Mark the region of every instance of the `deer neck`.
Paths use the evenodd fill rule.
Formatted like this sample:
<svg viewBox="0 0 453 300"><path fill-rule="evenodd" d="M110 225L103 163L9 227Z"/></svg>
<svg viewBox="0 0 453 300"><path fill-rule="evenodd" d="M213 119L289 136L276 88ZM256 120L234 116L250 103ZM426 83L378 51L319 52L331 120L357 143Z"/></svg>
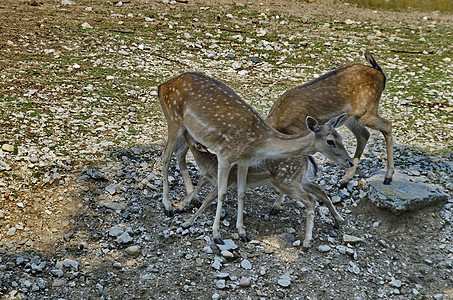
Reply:
<svg viewBox="0 0 453 300"><path fill-rule="evenodd" d="M295 135L287 135L275 131L273 137L266 139L265 143L267 144L262 149L266 149L264 155L270 158L285 158L297 155L311 155L317 152L314 142L315 140L315 136L313 132L307 133L303 133Z"/></svg>

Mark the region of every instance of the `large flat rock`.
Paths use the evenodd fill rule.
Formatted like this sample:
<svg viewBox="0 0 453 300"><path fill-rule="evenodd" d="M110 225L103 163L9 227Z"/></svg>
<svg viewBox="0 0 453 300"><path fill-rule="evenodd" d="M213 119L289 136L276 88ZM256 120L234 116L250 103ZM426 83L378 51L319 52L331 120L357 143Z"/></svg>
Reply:
<svg viewBox="0 0 453 300"><path fill-rule="evenodd" d="M435 186L430 184L418 182L414 176L409 176L395 170L392 183L389 185L384 185L383 182L385 173L382 171L367 179L370 187L369 196L372 202L377 206L381 208L388 209L398 215L407 211L411 211L436 204L442 201L446 201L448 196Z"/></svg>

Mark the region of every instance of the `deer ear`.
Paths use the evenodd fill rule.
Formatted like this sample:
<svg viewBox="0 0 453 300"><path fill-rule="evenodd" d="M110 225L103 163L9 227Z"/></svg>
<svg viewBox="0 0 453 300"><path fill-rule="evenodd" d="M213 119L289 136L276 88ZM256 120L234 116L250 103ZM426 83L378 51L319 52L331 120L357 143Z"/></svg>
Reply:
<svg viewBox="0 0 453 300"><path fill-rule="evenodd" d="M320 130L320 128L317 120L310 116L307 116L306 119L306 124L309 130L315 133L318 133Z"/></svg>
<svg viewBox="0 0 453 300"><path fill-rule="evenodd" d="M333 126L331 127L335 128L339 127L342 122L346 116L347 114L348 113L344 113L338 116L334 117L327 122L326 121L326 125Z"/></svg>
<svg viewBox="0 0 453 300"><path fill-rule="evenodd" d="M207 148L203 145L195 141L194 140L193 145L194 147L197 151L202 152L208 152Z"/></svg>

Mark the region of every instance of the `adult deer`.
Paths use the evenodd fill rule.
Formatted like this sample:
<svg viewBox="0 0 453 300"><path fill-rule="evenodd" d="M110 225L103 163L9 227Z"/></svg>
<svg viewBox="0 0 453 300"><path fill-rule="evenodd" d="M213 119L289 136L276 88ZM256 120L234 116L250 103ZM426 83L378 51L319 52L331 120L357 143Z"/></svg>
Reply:
<svg viewBox="0 0 453 300"><path fill-rule="evenodd" d="M370 54L364 55L372 67L359 64L346 64L306 84L291 89L284 93L273 105L266 120L272 127L285 134L294 134L307 131L304 120L309 115L315 118L322 123L339 114L346 112L347 116L343 121L356 137L357 141L356 151L353 158L354 164L343 177L340 183L343 187L351 180L355 173L360 159L370 135L366 127L380 131L384 136L387 148L387 170L383 184L390 184L394 171L392 131L392 126L391 122L379 116L378 109L380 98L386 82L386 77L374 58Z"/></svg>
<svg viewBox="0 0 453 300"><path fill-rule="evenodd" d="M271 159L263 161L260 165L251 167L250 166L247 174L247 187L256 187L266 185L272 185L279 193L278 198L274 204L271 213L280 209L285 194L297 200L301 201L306 209L306 224L305 235L303 243L303 249L307 250L311 244L315 213L316 199L311 195L314 195L326 205L329 209L334 218L335 226L339 227L344 220L338 213L323 188L311 182L317 170L316 162L309 156L304 155L283 159ZM203 176L200 180L194 191L183 200L175 205L177 210L183 210L188 206L192 199L205 184L210 183L214 185L214 189L208 194L199 209L187 220L181 225L184 229L191 226L195 220L215 198L217 194L216 177L217 179L217 159L216 155L211 153L204 147L193 139L187 132L184 136L188 146ZM228 180L228 187L235 185L237 173L237 169L235 165L231 169ZM337 153L342 151L344 157L348 157L348 153L344 150L337 149ZM326 156L330 157L330 152L326 152Z"/></svg>
<svg viewBox="0 0 453 300"><path fill-rule="evenodd" d="M306 123L309 128L309 134L287 135L279 132L266 123L256 111L246 103L235 93L223 83L199 73L185 73L159 86L158 95L168 125L168 139L162 155L163 171L163 203L166 215L171 215L172 208L168 196L168 168L172 152L183 153L187 152L187 146L183 137L185 130L198 141L216 153L218 164L217 176L218 198L216 214L213 226L214 241L219 244L223 243L220 234L220 215L228 184L228 178L231 167L237 164L238 214L236 224L237 231L243 240L248 240L243 223L243 199L245 191L248 167L256 165L267 159L291 157L304 154L308 155L319 151L326 152L344 148L341 138L332 125L339 123L343 117L335 117L324 125L319 125L315 119L307 115ZM335 161L341 164L352 164L352 160L348 157L334 157Z"/></svg>

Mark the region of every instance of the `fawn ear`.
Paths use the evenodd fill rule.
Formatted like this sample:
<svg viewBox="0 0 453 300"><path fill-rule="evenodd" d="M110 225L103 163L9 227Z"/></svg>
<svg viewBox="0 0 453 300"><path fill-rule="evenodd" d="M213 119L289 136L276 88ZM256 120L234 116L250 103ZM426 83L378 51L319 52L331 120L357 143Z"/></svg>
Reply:
<svg viewBox="0 0 453 300"><path fill-rule="evenodd" d="M203 145L195 141L193 141L193 145L196 150L200 152L209 152L207 148Z"/></svg>
<svg viewBox="0 0 453 300"><path fill-rule="evenodd" d="M326 121L326 125L333 126L331 127L335 128L339 127L342 122L346 116L347 114L348 113L344 113L338 116L334 117L327 122Z"/></svg>
<svg viewBox="0 0 453 300"><path fill-rule="evenodd" d="M306 124L309 130L315 133L318 133L320 130L320 128L317 120L314 118L310 116L307 116L306 119Z"/></svg>

